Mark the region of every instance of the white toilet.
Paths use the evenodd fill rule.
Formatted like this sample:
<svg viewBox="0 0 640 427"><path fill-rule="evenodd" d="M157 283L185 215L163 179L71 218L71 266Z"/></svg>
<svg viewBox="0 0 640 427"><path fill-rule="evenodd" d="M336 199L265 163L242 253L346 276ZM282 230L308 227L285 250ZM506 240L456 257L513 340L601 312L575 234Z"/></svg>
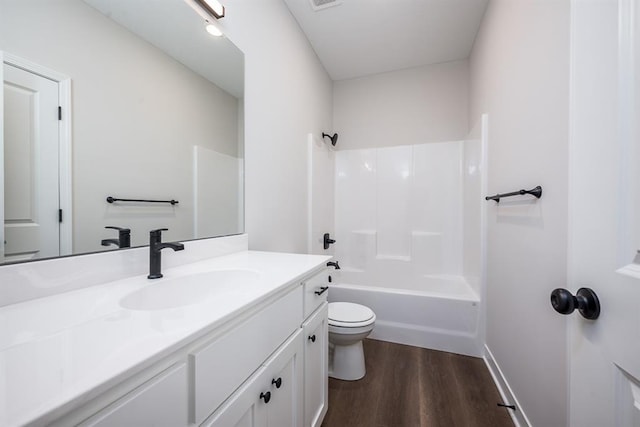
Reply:
<svg viewBox="0 0 640 427"><path fill-rule="evenodd" d="M369 308L359 304L343 302L333 302L329 304L328 324L330 348L329 371L329 377L344 380L357 380L363 378L366 372L362 342L373 330L376 317L374 312Z"/></svg>

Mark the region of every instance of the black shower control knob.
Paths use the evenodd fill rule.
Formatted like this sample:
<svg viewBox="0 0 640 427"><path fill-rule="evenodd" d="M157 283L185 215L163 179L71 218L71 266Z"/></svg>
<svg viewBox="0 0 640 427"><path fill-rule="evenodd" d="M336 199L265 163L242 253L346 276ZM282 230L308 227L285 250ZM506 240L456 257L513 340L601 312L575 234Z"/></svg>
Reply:
<svg viewBox="0 0 640 427"><path fill-rule="evenodd" d="M568 290L562 288L558 288L553 290L550 297L551 305L558 313L566 315L571 314L576 308L584 318L593 320L598 318L600 313L600 305L598 297L592 289L588 288L581 288L577 291L575 296L571 294Z"/></svg>
<svg viewBox="0 0 640 427"><path fill-rule="evenodd" d="M326 250L330 248L328 247L332 244L336 243L336 240L330 238L330 234L329 233L325 233L323 236L323 248Z"/></svg>

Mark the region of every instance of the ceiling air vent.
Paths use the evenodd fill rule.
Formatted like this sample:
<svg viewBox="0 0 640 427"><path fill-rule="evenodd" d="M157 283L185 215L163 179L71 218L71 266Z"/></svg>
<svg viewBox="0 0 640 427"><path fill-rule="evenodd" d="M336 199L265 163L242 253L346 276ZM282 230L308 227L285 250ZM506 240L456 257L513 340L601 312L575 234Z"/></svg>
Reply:
<svg viewBox="0 0 640 427"><path fill-rule="evenodd" d="M333 6L337 6L341 4L343 0L310 0L311 5L314 11L319 11Z"/></svg>

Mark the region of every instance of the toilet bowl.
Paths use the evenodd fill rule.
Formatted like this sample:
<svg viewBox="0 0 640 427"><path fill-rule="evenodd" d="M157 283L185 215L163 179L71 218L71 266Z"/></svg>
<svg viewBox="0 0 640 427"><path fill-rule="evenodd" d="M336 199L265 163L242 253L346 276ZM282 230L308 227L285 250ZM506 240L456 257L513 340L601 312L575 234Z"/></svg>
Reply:
<svg viewBox="0 0 640 427"><path fill-rule="evenodd" d="M363 378L366 372L362 340L370 334L374 327L376 316L370 308L359 304L343 302L333 302L329 304L328 325L330 350L329 367L329 377L344 380L357 380Z"/></svg>

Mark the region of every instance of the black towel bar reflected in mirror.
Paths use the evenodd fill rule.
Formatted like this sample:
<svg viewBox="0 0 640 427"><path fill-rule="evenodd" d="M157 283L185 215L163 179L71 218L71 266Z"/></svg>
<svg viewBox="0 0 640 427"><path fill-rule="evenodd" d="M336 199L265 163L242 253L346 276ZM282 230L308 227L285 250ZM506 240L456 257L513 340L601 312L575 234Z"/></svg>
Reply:
<svg viewBox="0 0 640 427"><path fill-rule="evenodd" d="M134 199L129 199L115 198L111 196L109 196L105 199L108 203L112 203L120 201L127 202L133 202L154 203L170 203L171 205L175 205L179 203L179 201L175 200L156 200Z"/></svg>

